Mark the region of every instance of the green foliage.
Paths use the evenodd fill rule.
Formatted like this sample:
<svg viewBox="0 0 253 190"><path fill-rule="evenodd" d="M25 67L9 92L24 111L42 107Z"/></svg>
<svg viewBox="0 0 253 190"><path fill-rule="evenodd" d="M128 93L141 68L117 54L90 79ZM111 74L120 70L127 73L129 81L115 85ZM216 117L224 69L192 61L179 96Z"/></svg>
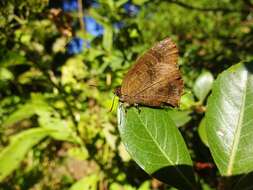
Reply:
<svg viewBox="0 0 253 190"><path fill-rule="evenodd" d="M124 144L131 156L147 173L152 174L165 167L175 167L173 176L176 176L178 184L186 189L194 189L194 180L190 181L191 176L186 176L188 175L183 168L192 166L189 153L183 141L183 139L176 127L175 123L170 118L168 113L163 110L156 110L149 108L140 108L139 112L136 108L123 109L123 105L120 105L118 112L118 120L120 133ZM161 176L159 180L163 180L167 178L166 176ZM163 173L170 173L171 168L169 168Z"/></svg>
<svg viewBox="0 0 253 190"><path fill-rule="evenodd" d="M97 188L97 183L99 180L99 176L96 174L92 174L94 175L87 176L80 180L74 184L73 184L69 190L86 190L84 189L96 190Z"/></svg>
<svg viewBox="0 0 253 190"><path fill-rule="evenodd" d="M232 67L221 74L215 83L212 95L209 99L208 104L208 109L206 119L206 128L209 146L213 156L221 174L227 176L245 173L249 172L253 170L253 163L251 158L252 152L252 137L251 135L253 107L252 103L253 101L253 84L252 63L245 64L241 63Z"/></svg>
<svg viewBox="0 0 253 190"><path fill-rule="evenodd" d="M0 180L2 180L8 175L15 169L17 168L20 163L24 158L29 149L35 145L41 140L49 134L53 130L41 129L29 129L11 138L11 141L9 145L1 151L0 156Z"/></svg>
<svg viewBox="0 0 253 190"><path fill-rule="evenodd" d="M200 123L198 127L198 133L202 141L205 145L209 147L208 142L206 131L206 118L204 117L200 122Z"/></svg>
<svg viewBox="0 0 253 190"><path fill-rule="evenodd" d="M213 80L214 80L212 74L209 72L204 72L199 75L199 76L196 80L196 81L193 87L193 92L194 90L195 96L200 100L198 101L203 102L208 94L212 88Z"/></svg>
<svg viewBox="0 0 253 190"><path fill-rule="evenodd" d="M246 64L248 68L243 67L242 63L236 66L231 66L239 62L252 62L253 37L252 6L251 1L217 0L155 0L133 0L132 12L126 9L127 0L97 0L98 5L88 6L91 1L83 1L83 13L76 10L66 12L60 7L54 9L51 3L60 2L55 0L8 1L4 0L0 2L0 184L0 189L78 189L85 188L124 189L174 189L172 187L149 178L129 156L122 143L129 145L127 149L134 160L152 176L181 189L185 184L180 177L181 183L173 179L179 175L168 169L173 169L176 163L190 166L185 175L193 171L199 183L197 189L217 189L223 185L230 189L232 184L237 188L248 189L252 175L243 175L243 173L252 171L250 130L251 122L251 101L252 91L250 63ZM120 121L128 121L120 126L121 139L118 132L116 114L117 100L112 112L108 112L113 102L113 91L116 86L120 85L123 77L136 58L154 43L166 37L171 37L176 43L180 51L179 63L185 87L179 108L163 109L140 108L141 112L133 108L121 112ZM155 142L169 142L166 146L171 148L164 153L172 162L164 161L152 168L153 160L164 160L164 155L148 140L146 126L138 121L146 117L149 121L151 129L155 129L160 136ZM93 35L87 27L82 28L82 14L93 18L104 28L101 35ZM82 50L75 54L69 54L69 45L74 38L83 40ZM246 72L249 77L248 86L245 92L237 90L247 85L239 80ZM242 174L242 175L224 179L220 176ZM142 151L130 152L139 145ZM136 135L146 139L143 141L135 140ZM204 167L206 163L219 167ZM232 122L242 117L241 123ZM180 162L174 161L178 155ZM240 109L240 105L245 105L244 109ZM88 22L83 25L92 26ZM153 114L158 121L152 119ZM212 88L213 81L218 77ZM224 139L220 134L225 134ZM189 167L177 167L181 169ZM172 179L173 183L167 179Z"/></svg>
<svg viewBox="0 0 253 190"><path fill-rule="evenodd" d="M180 110L181 111L174 109L170 109L166 111L168 112L170 118L171 118L178 128L179 127L183 126L191 120L190 113L192 112L188 111L184 111Z"/></svg>

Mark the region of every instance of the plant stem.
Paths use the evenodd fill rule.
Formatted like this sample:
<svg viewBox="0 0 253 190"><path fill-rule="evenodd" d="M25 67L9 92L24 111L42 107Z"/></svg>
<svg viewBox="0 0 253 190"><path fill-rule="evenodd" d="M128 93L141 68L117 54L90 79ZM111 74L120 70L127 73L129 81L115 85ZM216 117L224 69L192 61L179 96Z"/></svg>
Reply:
<svg viewBox="0 0 253 190"><path fill-rule="evenodd" d="M85 28L85 24L83 20L83 7L82 0L78 0L78 15L80 27L81 30L84 30Z"/></svg>

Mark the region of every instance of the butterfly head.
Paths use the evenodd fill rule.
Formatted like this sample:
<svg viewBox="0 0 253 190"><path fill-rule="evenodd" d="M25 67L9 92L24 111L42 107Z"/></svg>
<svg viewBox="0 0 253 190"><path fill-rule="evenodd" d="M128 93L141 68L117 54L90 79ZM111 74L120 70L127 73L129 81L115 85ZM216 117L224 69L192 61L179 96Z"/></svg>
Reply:
<svg viewBox="0 0 253 190"><path fill-rule="evenodd" d="M118 96L119 97L121 97L122 93L121 95L121 87L119 86L120 87L116 87L114 91L114 94Z"/></svg>

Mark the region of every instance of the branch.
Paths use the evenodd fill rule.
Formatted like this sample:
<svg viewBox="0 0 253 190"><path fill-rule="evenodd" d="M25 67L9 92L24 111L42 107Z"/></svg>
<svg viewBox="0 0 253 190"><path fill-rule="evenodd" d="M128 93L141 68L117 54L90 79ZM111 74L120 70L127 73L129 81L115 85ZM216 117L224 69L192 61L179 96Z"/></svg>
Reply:
<svg viewBox="0 0 253 190"><path fill-rule="evenodd" d="M85 29L85 25L83 19L83 7L82 0L78 0L78 15L80 27L81 30L84 30Z"/></svg>

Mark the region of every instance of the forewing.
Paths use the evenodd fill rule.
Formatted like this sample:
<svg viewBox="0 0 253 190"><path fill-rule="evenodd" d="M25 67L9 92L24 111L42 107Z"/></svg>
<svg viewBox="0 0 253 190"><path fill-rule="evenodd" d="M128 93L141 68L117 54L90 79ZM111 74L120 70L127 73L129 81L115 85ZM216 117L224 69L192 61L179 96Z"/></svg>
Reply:
<svg viewBox="0 0 253 190"><path fill-rule="evenodd" d="M183 89L183 82L181 78L181 75L178 68L177 69L176 65L172 65L164 63L159 63L155 68L155 72L160 74L161 78L156 78L156 80L151 83L137 93L133 95L134 99L139 101L135 103L139 103L152 106L160 106L165 103L174 106L178 106L179 102Z"/></svg>
<svg viewBox="0 0 253 190"><path fill-rule="evenodd" d="M138 100L145 104L147 100L143 100L143 98L151 100L155 99L158 101L168 102L168 95L172 95L172 99L177 99L173 103L169 103L172 105L176 104L178 98L173 98L173 97L177 95L181 96L183 85L178 67L177 68L178 51L177 46L170 40L172 39L167 38L157 44L149 50L139 58L138 58L136 63L129 71L126 75L123 81L121 90L122 94L131 97L137 97L136 103L139 103ZM167 91L170 90L170 92Z"/></svg>

